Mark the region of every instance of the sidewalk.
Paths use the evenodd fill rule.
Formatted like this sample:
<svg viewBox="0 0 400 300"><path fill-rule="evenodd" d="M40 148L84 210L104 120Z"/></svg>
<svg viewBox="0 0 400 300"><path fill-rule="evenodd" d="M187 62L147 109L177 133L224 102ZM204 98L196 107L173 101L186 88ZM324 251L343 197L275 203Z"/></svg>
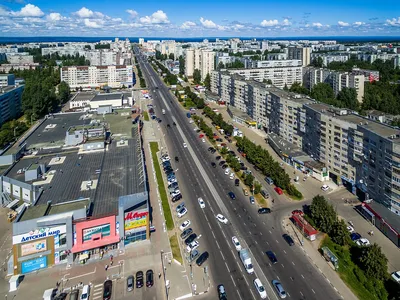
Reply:
<svg viewBox="0 0 400 300"><path fill-rule="evenodd" d="M310 261L322 275L338 294L342 299L351 300L356 300L358 299L346 285L342 280L338 274L333 268L318 251L319 241L318 239L312 242L302 236L301 232L295 227L289 219L289 217L285 217L282 221L282 226L293 238L295 242L300 248L308 258Z"/></svg>

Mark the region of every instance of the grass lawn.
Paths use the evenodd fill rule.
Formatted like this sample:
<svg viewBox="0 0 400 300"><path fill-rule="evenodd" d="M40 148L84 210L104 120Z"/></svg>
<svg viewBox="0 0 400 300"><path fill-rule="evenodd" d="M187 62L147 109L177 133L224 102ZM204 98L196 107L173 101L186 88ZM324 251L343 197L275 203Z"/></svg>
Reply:
<svg viewBox="0 0 400 300"><path fill-rule="evenodd" d="M368 285L368 280L361 269L351 260L350 252L348 247L343 247L336 244L328 237L326 237L321 244L321 247L326 246L332 251L339 260L339 267L338 271L339 275L343 281L353 292L359 299L368 300L378 300L379 298L371 292L372 289Z"/></svg>
<svg viewBox="0 0 400 300"><path fill-rule="evenodd" d="M258 194L254 195L255 198L257 203L258 203L259 206L264 207L268 207L266 199L260 194Z"/></svg>
<svg viewBox="0 0 400 300"><path fill-rule="evenodd" d="M143 113L144 119L145 121L149 121L150 120L149 115L147 111L144 111Z"/></svg>
<svg viewBox="0 0 400 300"><path fill-rule="evenodd" d="M160 165L158 160L157 153L159 151L158 144L157 142L150 142L151 154L152 154L153 164L156 174L158 188L162 203L163 211L167 229L170 230L174 229L174 225L172 215L169 204L168 199L167 192L166 192L162 176Z"/></svg>
<svg viewBox="0 0 400 300"><path fill-rule="evenodd" d="M303 196L299 198L299 197L289 195L285 190L284 193L284 194L291 199L294 200L298 201L303 200Z"/></svg>
<svg viewBox="0 0 400 300"><path fill-rule="evenodd" d="M178 242L178 239L176 234L174 234L174 235L170 237L170 245L172 250L173 258L178 261L182 264L183 264L183 261Z"/></svg>

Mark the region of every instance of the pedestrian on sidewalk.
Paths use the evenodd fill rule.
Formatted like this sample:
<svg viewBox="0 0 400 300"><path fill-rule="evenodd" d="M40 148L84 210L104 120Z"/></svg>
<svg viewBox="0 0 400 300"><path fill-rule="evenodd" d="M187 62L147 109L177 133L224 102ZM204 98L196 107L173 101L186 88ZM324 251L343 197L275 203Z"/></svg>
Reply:
<svg viewBox="0 0 400 300"><path fill-rule="evenodd" d="M106 263L105 267L105 271L109 270L108 269L108 265Z"/></svg>
<svg viewBox="0 0 400 300"><path fill-rule="evenodd" d="M161 273L159 271L158 276L160 280L161 277Z"/></svg>

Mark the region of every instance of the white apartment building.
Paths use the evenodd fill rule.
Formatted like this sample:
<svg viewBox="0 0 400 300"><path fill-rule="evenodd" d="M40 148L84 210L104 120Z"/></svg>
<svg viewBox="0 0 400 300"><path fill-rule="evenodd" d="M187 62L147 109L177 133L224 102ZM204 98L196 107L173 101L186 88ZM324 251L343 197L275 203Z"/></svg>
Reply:
<svg viewBox="0 0 400 300"><path fill-rule="evenodd" d="M23 54L19 54L9 53L5 56L7 57L7 61L11 64L29 64L34 63L34 60L32 55Z"/></svg>
<svg viewBox="0 0 400 300"><path fill-rule="evenodd" d="M205 49L186 49L185 54L185 75L188 77L192 77L195 69L200 70L202 80L215 69L215 52L211 50Z"/></svg>
<svg viewBox="0 0 400 300"><path fill-rule="evenodd" d="M282 88L286 86L290 88L293 83L297 82L301 84L303 80L302 67L300 60L290 60L288 61L266 61L262 62L265 67L260 68L242 69L228 69L227 71L232 74L238 74L245 77L246 80L253 79L262 82L265 80L270 80L272 84L280 88Z"/></svg>
<svg viewBox="0 0 400 300"><path fill-rule="evenodd" d="M72 46L56 47L42 48L41 51L42 55L49 55L57 53L61 56L64 55L69 55L74 56L77 54L80 56L84 56L85 54L84 45L76 45Z"/></svg>
<svg viewBox="0 0 400 300"><path fill-rule="evenodd" d="M302 64L302 66L307 66L310 64L311 60L311 51L312 51L310 47L302 47L299 46L295 47L290 47L287 49L288 53L288 59L291 60L301 60Z"/></svg>
<svg viewBox="0 0 400 300"><path fill-rule="evenodd" d="M321 53L312 53L311 56L311 61L318 58L319 57L321 57L323 64L324 67L327 67L330 63L335 62L345 62L349 60L350 56L351 55L346 53L344 54L339 54Z"/></svg>
<svg viewBox="0 0 400 300"><path fill-rule="evenodd" d="M67 82L71 88L77 88L90 89L108 86L112 88L119 88L123 86L129 87L133 85L133 66L120 65L122 66L74 66L61 68L61 81Z"/></svg>
<svg viewBox="0 0 400 300"><path fill-rule="evenodd" d="M86 51L85 54L85 58L90 61L90 65L93 66L102 66L115 65L119 65L120 63L119 58L119 54L116 52L108 50L93 50L91 51Z"/></svg>

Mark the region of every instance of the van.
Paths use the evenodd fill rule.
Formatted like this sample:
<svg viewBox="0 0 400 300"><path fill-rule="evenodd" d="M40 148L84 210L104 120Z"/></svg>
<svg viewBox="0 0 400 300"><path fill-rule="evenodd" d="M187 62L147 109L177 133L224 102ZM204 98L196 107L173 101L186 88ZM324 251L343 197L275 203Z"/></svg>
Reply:
<svg viewBox="0 0 400 300"><path fill-rule="evenodd" d="M73 289L69 296L69 300L78 300L79 298L79 290L75 289L74 291Z"/></svg>
<svg viewBox="0 0 400 300"><path fill-rule="evenodd" d="M274 183L272 179L273 178L267 177L266 176L265 181L270 185L272 185Z"/></svg>
<svg viewBox="0 0 400 300"><path fill-rule="evenodd" d="M243 189L243 192L245 196L248 196L249 194L247 189Z"/></svg>
<svg viewBox="0 0 400 300"><path fill-rule="evenodd" d="M80 299L81 300L88 300L90 296L90 287L89 285L85 285L84 287L83 285L82 293Z"/></svg>

